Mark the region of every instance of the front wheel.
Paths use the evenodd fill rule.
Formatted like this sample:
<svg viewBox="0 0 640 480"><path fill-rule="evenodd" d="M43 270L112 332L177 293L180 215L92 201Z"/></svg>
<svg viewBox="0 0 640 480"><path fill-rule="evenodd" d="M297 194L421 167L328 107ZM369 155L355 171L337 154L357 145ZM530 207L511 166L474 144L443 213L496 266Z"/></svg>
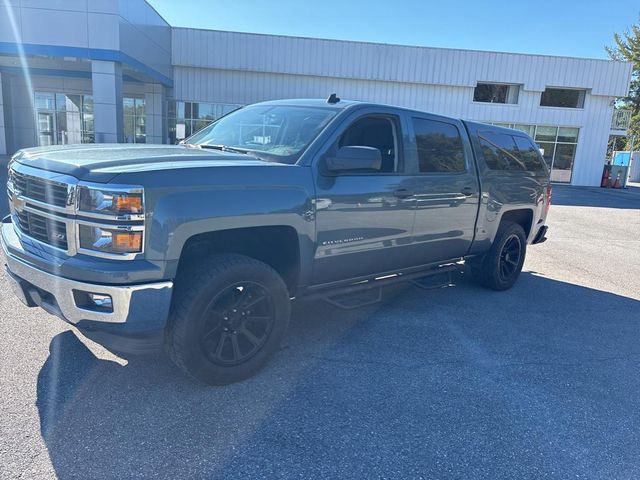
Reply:
<svg viewBox="0 0 640 480"><path fill-rule="evenodd" d="M189 268L178 279L173 303L168 335L169 355L182 370L199 380L212 385L222 385L237 382L250 376L266 364L269 358L278 348L287 328L290 314L290 302L287 288L280 276L267 265L244 255L214 255L197 266Z"/></svg>
<svg viewBox="0 0 640 480"><path fill-rule="evenodd" d="M471 264L471 270L474 278L478 283L487 288L499 291L506 290L512 287L516 281L522 269L526 253L526 238L525 233L521 225L511 222L505 222L499 228L490 251L479 261Z"/></svg>

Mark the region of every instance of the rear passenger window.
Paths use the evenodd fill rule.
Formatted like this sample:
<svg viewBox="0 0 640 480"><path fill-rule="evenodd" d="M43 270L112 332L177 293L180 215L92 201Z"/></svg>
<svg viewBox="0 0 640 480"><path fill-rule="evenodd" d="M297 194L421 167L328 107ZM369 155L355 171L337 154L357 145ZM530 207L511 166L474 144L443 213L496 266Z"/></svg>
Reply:
<svg viewBox="0 0 640 480"><path fill-rule="evenodd" d="M514 136L515 142L518 148L520 157L524 163L527 170L530 171L539 171L544 170L544 161L537 147L533 144L531 140L527 138L518 136Z"/></svg>
<svg viewBox="0 0 640 480"><path fill-rule="evenodd" d="M465 172L465 161L462 140L459 132L456 126L447 123L417 118L413 118L413 127L415 132L419 163L419 171L429 173L437 172L452 173Z"/></svg>
<svg viewBox="0 0 640 480"><path fill-rule="evenodd" d="M488 167L493 170L503 170L522 171L526 170L524 161L520 157L513 136L507 134L491 132L480 132L479 139L483 156Z"/></svg>

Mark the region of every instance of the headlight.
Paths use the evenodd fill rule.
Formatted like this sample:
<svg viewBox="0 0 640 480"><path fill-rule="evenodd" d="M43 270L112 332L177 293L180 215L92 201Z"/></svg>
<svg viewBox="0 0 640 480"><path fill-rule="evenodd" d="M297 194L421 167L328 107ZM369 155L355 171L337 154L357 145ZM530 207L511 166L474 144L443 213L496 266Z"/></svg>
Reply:
<svg viewBox="0 0 640 480"><path fill-rule="evenodd" d="M13 174L12 165L16 162L17 158L21 156L23 152L19 151L13 155L7 163L7 189L13 193L15 190L13 178Z"/></svg>
<svg viewBox="0 0 640 480"><path fill-rule="evenodd" d="M80 248L83 249L111 254L133 254L142 252L143 238L143 234L142 230L137 230L131 227L127 228L111 228L104 226L95 226L79 224L79 238Z"/></svg>
<svg viewBox="0 0 640 480"><path fill-rule="evenodd" d="M143 196L142 189L134 189L126 191L110 191L107 189L96 189L89 187L81 186L78 190L78 211L114 217L129 216L141 217L144 213Z"/></svg>
<svg viewBox="0 0 640 480"><path fill-rule="evenodd" d="M11 165L21 157L22 157L24 151L20 150L14 154L9 160L7 164L7 169L10 170L11 170Z"/></svg>

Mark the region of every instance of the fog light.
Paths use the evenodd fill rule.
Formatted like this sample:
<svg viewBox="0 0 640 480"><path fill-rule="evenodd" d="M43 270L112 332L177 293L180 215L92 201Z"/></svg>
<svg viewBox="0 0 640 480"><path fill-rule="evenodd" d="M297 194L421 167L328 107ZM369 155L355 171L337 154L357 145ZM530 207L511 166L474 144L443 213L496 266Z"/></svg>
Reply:
<svg viewBox="0 0 640 480"><path fill-rule="evenodd" d="M97 307L101 308L99 309L113 310L112 298L108 295L98 294L92 293L88 293L89 300Z"/></svg>

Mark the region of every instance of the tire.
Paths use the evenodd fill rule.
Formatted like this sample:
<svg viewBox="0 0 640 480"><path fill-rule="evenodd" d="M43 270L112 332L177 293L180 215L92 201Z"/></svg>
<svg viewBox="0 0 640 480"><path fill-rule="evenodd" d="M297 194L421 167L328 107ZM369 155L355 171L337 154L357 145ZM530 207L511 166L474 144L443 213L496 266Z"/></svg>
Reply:
<svg viewBox="0 0 640 480"><path fill-rule="evenodd" d="M278 348L287 329L290 315L290 301L287 287L277 272L264 263L243 255L226 254L210 256L196 265L186 268L177 279L167 335L167 345L170 356L176 365L189 375L209 385L224 385L240 381L251 376L264 366Z"/></svg>
<svg viewBox="0 0 640 480"><path fill-rule="evenodd" d="M511 288L517 280L522 269L526 254L526 235L521 225L511 222L504 222L500 226L490 250L478 262L471 262L471 271L476 282L487 288L498 291L503 291Z"/></svg>

